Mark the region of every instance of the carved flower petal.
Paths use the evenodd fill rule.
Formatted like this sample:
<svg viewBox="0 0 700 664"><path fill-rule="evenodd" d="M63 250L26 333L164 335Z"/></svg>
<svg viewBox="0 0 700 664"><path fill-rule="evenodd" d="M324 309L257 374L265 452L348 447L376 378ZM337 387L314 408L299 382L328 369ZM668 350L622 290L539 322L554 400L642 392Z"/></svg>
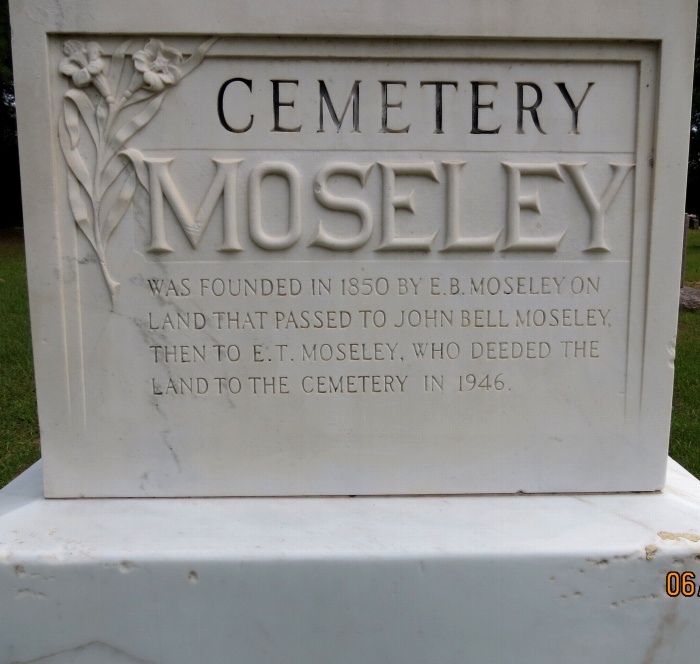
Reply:
<svg viewBox="0 0 700 664"><path fill-rule="evenodd" d="M90 61L98 60L105 53L99 44L99 43L93 41L87 43L85 47L86 52Z"/></svg>
<svg viewBox="0 0 700 664"><path fill-rule="evenodd" d="M59 72L67 76L71 76L81 69L78 65L74 63L71 59L67 57L62 60L59 66Z"/></svg>
<svg viewBox="0 0 700 664"><path fill-rule="evenodd" d="M145 46L143 50L147 53L150 60L155 60L159 52L163 50L164 46L161 40L154 39L150 39Z"/></svg>
<svg viewBox="0 0 700 664"><path fill-rule="evenodd" d="M159 77L162 81L165 86L170 86L174 85L177 81L176 77L171 73L166 71L159 74Z"/></svg>
<svg viewBox="0 0 700 664"><path fill-rule="evenodd" d="M144 82L144 86L147 90L154 91L158 92L164 89L165 85L164 81L162 80L160 76L154 73L149 70L143 72Z"/></svg>
<svg viewBox="0 0 700 664"><path fill-rule="evenodd" d="M168 85L173 85L180 81L182 77L182 73L179 68L169 63L161 73L161 75L166 81Z"/></svg>
<svg viewBox="0 0 700 664"><path fill-rule="evenodd" d="M143 87L148 90L158 92L169 86L176 84L182 77L182 73L177 65L181 64L183 57L179 50L164 45L159 39L150 39L142 50L137 51L132 57L135 69L143 75Z"/></svg>
<svg viewBox="0 0 700 664"><path fill-rule="evenodd" d="M132 57L132 59L135 69L140 72L143 73L149 70L149 66L150 60L149 56L145 51L141 50L136 52Z"/></svg>
<svg viewBox="0 0 700 664"><path fill-rule="evenodd" d="M75 53L68 58L71 60L82 68L86 67L88 64L88 60L87 55L84 51L79 53Z"/></svg>
<svg viewBox="0 0 700 664"><path fill-rule="evenodd" d="M69 56L73 55L75 53L80 53L84 51L85 47L81 41L77 40L68 40L63 43L62 48L64 55Z"/></svg>
<svg viewBox="0 0 700 664"><path fill-rule="evenodd" d="M103 60L99 59L99 60L92 61L88 64L86 68L89 73L94 76L100 73L104 70L105 64Z"/></svg>
<svg viewBox="0 0 700 664"><path fill-rule="evenodd" d="M179 64L183 61L183 56L181 52L174 48L167 46L162 45L161 52L164 57L171 61L174 61L175 64Z"/></svg>
<svg viewBox="0 0 700 664"><path fill-rule="evenodd" d="M72 75L72 79L74 83L77 87L85 87L90 84L92 78L89 72L85 69L80 69Z"/></svg>

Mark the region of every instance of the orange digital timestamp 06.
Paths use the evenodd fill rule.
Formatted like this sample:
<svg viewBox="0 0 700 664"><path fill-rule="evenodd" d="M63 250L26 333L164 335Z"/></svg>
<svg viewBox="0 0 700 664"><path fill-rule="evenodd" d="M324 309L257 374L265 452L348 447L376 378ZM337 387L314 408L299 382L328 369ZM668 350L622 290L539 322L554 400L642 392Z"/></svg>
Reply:
<svg viewBox="0 0 700 664"><path fill-rule="evenodd" d="M673 597L683 596L684 597L700 597L700 588L695 581L695 573L687 571L685 572L669 571L666 576L666 592L668 596Z"/></svg>

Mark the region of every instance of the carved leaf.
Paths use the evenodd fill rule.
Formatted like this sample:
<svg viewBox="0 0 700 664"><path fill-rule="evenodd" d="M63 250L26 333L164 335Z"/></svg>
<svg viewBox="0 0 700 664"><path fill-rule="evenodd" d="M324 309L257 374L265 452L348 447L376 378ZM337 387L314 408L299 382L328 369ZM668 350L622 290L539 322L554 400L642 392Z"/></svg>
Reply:
<svg viewBox="0 0 700 664"><path fill-rule="evenodd" d="M124 103L123 108L133 105L151 97L155 94L157 94L153 91L142 88L137 90L128 101Z"/></svg>
<svg viewBox="0 0 700 664"><path fill-rule="evenodd" d="M116 303L116 299L120 289L120 282L119 282L112 278L106 263L104 259L100 258L100 266L107 286L110 294L112 310L114 310Z"/></svg>
<svg viewBox="0 0 700 664"><path fill-rule="evenodd" d="M64 112L66 124L71 138L71 146L75 149L79 140L79 117L83 120L88 129L93 141L97 145L99 138L98 130L95 115L95 108L86 93L82 90L73 88L64 94Z"/></svg>
<svg viewBox="0 0 700 664"><path fill-rule="evenodd" d="M123 154L121 152L109 158L101 179L101 185L100 198L102 193L106 192L113 183L129 163L129 161L118 158Z"/></svg>
<svg viewBox="0 0 700 664"><path fill-rule="evenodd" d="M79 113L76 107L66 102L64 112L64 118L70 141L70 146L72 149L76 149L80 138L80 132Z"/></svg>
<svg viewBox="0 0 700 664"><path fill-rule="evenodd" d="M190 73L194 69L202 62L206 54L217 40L217 37L212 37L201 44L195 51L189 59L184 62L180 68L183 77Z"/></svg>
<svg viewBox="0 0 700 664"><path fill-rule="evenodd" d="M114 231L124 216L133 197L136 186L136 176L134 170L130 167L127 175L122 184L119 195L109 211L102 230L102 241L106 244Z"/></svg>
<svg viewBox="0 0 700 664"><path fill-rule="evenodd" d="M149 178L148 169L144 162L143 155L138 150L131 148L133 149L128 149L121 152L119 154L127 157L132 163L139 180L139 181L144 188L148 190L149 182Z"/></svg>
<svg viewBox="0 0 700 664"><path fill-rule="evenodd" d="M71 146L71 142L65 122L59 121L59 140L67 163L70 169L80 183L84 188L91 200L93 199L93 188L90 176L86 166L81 156L77 150Z"/></svg>
<svg viewBox="0 0 700 664"><path fill-rule="evenodd" d="M126 53L133 40L129 39L121 43L114 52L112 56L109 74L110 89L115 91L119 89L121 78L123 74Z"/></svg>
<svg viewBox="0 0 700 664"><path fill-rule="evenodd" d="M87 209L81 195L80 185L75 177L72 173L68 173L68 191L69 203L76 223L85 235L94 249L97 250L94 239Z"/></svg>
<svg viewBox="0 0 700 664"><path fill-rule="evenodd" d="M96 117L96 122L99 134L101 139L104 132L108 118L109 112L109 107L106 99L102 97L97 107L95 115Z"/></svg>
<svg viewBox="0 0 700 664"><path fill-rule="evenodd" d="M130 138L147 124L156 114L160 108L164 97L164 93L160 93L149 102L145 109L123 125L116 133L110 141L110 146L114 151L118 151L126 142Z"/></svg>

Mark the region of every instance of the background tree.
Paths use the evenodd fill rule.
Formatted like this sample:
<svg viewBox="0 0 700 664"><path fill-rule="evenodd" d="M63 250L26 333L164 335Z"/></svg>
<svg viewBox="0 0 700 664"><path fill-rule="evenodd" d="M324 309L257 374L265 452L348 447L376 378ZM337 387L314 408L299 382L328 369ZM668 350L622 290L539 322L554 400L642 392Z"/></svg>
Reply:
<svg viewBox="0 0 700 664"><path fill-rule="evenodd" d="M5 182L0 219L0 228L18 226L22 225L19 167L13 83L8 0L2 0L0 8L0 162L5 168Z"/></svg>

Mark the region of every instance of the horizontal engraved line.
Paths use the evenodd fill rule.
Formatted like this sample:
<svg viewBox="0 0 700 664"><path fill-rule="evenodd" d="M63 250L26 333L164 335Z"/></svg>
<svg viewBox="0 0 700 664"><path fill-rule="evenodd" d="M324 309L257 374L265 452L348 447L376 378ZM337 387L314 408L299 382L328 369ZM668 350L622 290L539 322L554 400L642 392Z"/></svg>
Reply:
<svg viewBox="0 0 700 664"><path fill-rule="evenodd" d="M536 57L524 53L499 57L495 55L466 55L462 54L453 56L444 55L420 57L405 55L393 55L383 54L356 56L351 54L341 55L311 51L301 54L268 55L251 51L250 52L214 53L208 56L208 60L239 60L248 59L269 62L307 61L317 63L319 57L323 57L325 61L347 61L353 64L358 63L383 61L426 64L427 65L472 63L482 65L491 63L498 66L510 63L520 64L524 62L534 65L550 64L554 66L565 66L574 65L584 67L614 66L619 65L625 66L641 64L650 56L646 53L630 53L626 58L623 54L612 59L577 57L573 60L570 54L560 56Z"/></svg>
<svg viewBox="0 0 700 664"><path fill-rule="evenodd" d="M290 148L275 146L275 149L291 154L300 152L334 153L340 156L344 153L366 152L375 155L379 151L387 155L397 153L415 152L416 151L446 155L465 156L465 150L461 150L417 147L405 148L375 149L359 147L355 148L344 147L340 148ZM622 156L636 156L636 151L612 150L586 151L571 150L561 151L541 151L532 149L528 150L500 149L494 148L489 150L466 150L466 154L491 154L495 153L512 154L529 154L544 158L552 155L565 156L570 154L581 155L599 155L616 154ZM141 150L150 153L191 152L229 152L239 150L249 154L254 153L269 154L271 148L221 147L194 147L152 148L141 146Z"/></svg>
<svg viewBox="0 0 700 664"><path fill-rule="evenodd" d="M146 261L153 263L165 262L169 264L182 263L180 264L194 265L219 264L223 262L260 264L260 258L239 259L239 254L233 259L229 256L222 256L222 260L212 261L182 260L170 260L168 255L166 260L154 260ZM631 264L633 259L611 260L597 259L562 261L547 260L547 266L554 265L586 265L597 268L602 265L618 265ZM392 265L404 263L416 267L416 259L409 260L403 259L390 259L386 253L382 259L358 259L350 256L345 262L354 263L374 263L384 265L390 262ZM316 267L326 264L335 266L339 262L339 258L332 261L323 259L317 260L293 260L280 256L280 259L265 260L266 266L271 262L278 262L286 264L311 264ZM432 263L445 264L447 259L450 263L458 262L459 255L454 253L454 258L450 261L448 256L421 259L420 263ZM511 269L519 264L529 265L542 259L536 257L528 261L518 260L508 261L503 258L499 265L507 265ZM484 257L469 262L487 264L494 261ZM134 251L145 258L151 258L151 254L145 256L139 252ZM267 256L272 254L261 249Z"/></svg>

